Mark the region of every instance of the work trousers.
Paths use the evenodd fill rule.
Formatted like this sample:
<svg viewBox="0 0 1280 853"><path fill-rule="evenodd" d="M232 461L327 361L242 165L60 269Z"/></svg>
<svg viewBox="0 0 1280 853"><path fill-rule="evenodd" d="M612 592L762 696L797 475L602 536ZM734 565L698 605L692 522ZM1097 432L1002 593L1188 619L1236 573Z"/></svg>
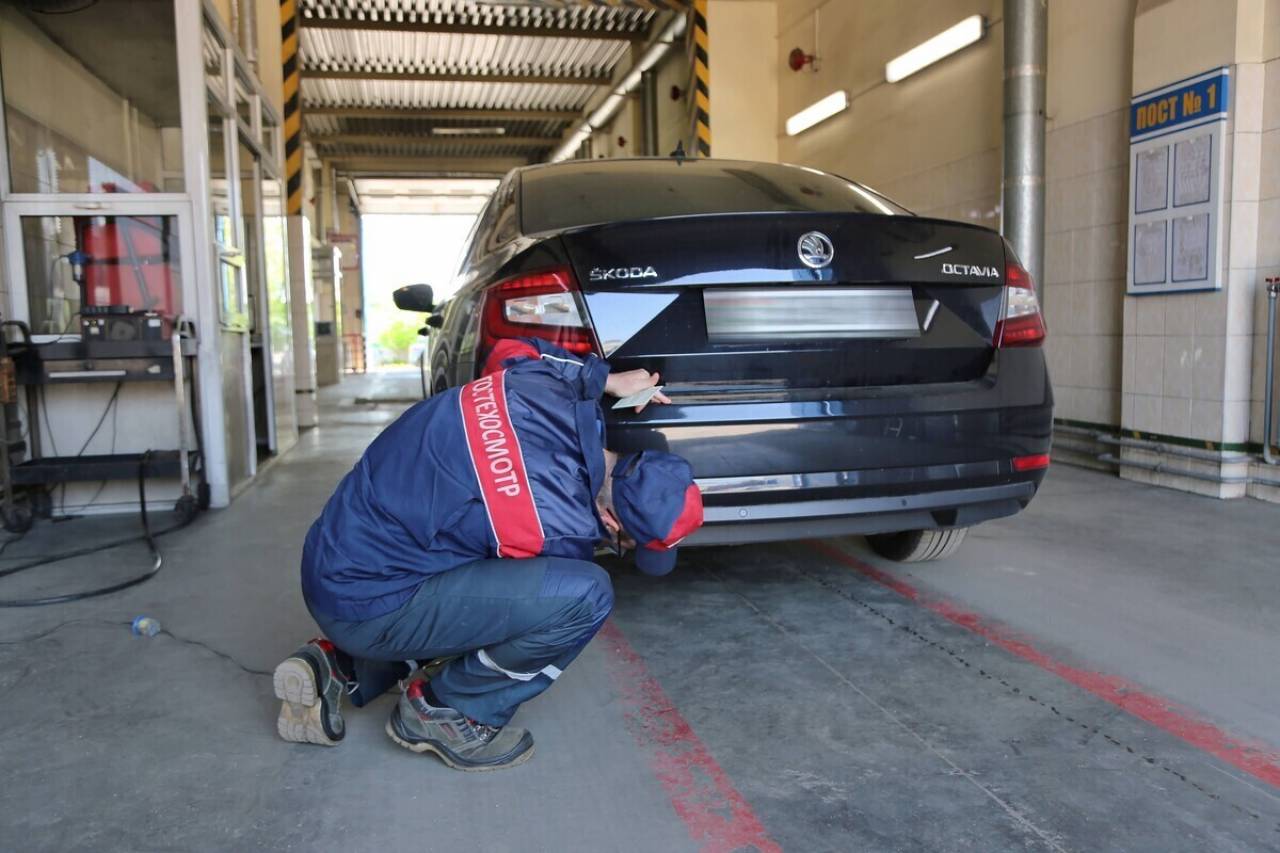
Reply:
<svg viewBox="0 0 1280 853"><path fill-rule="evenodd" d="M358 686L352 698L357 706L373 700L406 674L405 662L455 656L429 683L434 694L443 703L480 722L496 726L506 725L520 704L545 691L594 636L612 610L613 592L607 572L590 562L553 557L481 560L428 577L405 604L389 614L358 622L331 619L313 609L311 613L327 638L353 659Z"/></svg>

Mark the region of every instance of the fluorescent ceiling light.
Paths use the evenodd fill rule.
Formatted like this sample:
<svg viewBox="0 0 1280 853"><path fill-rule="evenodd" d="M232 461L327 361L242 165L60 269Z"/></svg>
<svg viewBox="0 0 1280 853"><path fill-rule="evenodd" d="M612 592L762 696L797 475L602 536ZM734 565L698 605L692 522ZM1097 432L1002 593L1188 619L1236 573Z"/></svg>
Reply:
<svg viewBox="0 0 1280 853"><path fill-rule="evenodd" d="M983 34L983 17L976 14L970 16L953 26L887 63L885 67L885 79L892 84L901 80L979 40Z"/></svg>
<svg viewBox="0 0 1280 853"><path fill-rule="evenodd" d="M838 90L797 113L786 120L786 133L790 136L794 136L835 115L849 107L848 93L843 90Z"/></svg>
<svg viewBox="0 0 1280 853"><path fill-rule="evenodd" d="M469 136L492 135L499 136L505 134L505 127L438 127L432 129L433 135L444 136Z"/></svg>

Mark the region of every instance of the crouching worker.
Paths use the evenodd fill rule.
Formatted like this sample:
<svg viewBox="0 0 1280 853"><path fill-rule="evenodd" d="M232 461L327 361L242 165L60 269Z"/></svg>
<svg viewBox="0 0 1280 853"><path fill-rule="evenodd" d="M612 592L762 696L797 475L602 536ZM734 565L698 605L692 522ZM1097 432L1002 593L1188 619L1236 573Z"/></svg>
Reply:
<svg viewBox="0 0 1280 853"><path fill-rule="evenodd" d="M622 398L656 385L658 377L641 369L612 375L606 363L595 356L577 357L542 340L501 341L488 361L484 377L420 402L381 433L339 485L306 537L302 563L303 598L325 638L310 641L276 668L274 690L282 702L277 729L285 740L336 746L346 733L340 705L345 694L361 707L432 659L453 658L428 678L416 677L402 694L385 727L394 742L416 752L433 752L454 769L483 770L513 766L531 757L531 733L508 724L519 705L547 689L595 635L613 607L610 577L591 561L600 540L637 541L636 565L649 574L666 574L675 564L675 545L702 523L702 501L687 461L671 454L648 451L619 459L603 449L602 392Z"/></svg>

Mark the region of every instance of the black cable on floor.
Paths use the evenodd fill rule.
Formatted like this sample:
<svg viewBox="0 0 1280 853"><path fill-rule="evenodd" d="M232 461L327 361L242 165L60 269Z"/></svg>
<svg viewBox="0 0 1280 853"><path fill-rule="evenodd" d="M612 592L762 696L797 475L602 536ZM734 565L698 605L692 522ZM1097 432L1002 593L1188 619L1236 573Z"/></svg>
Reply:
<svg viewBox="0 0 1280 853"><path fill-rule="evenodd" d="M144 532L140 535L59 554L0 570L0 577L8 576L40 566L79 556L92 554L137 541L146 541L154 560L152 567L148 571L120 582L102 587L59 595L25 599L0 599L0 608L35 607L72 602L114 593L140 584L154 577L163 566L163 558L156 541L157 536L173 532L190 524L196 514L193 506L184 506L184 517L182 521L156 534L151 531L146 505L145 478L147 464L150 460L150 451L146 451L139 460L138 483L141 523ZM189 502L190 498L184 496L183 500Z"/></svg>
<svg viewBox="0 0 1280 853"><path fill-rule="evenodd" d="M75 625L89 625L130 627L133 623L129 621L86 618L68 620L57 624L45 630L26 637L11 639L0 639L0 647L27 644L47 637L67 627ZM258 669L244 664L233 656L214 647L205 642L177 635L167 628L162 628L158 633L185 644L201 648L229 662L248 674L259 676L272 676L272 671Z"/></svg>

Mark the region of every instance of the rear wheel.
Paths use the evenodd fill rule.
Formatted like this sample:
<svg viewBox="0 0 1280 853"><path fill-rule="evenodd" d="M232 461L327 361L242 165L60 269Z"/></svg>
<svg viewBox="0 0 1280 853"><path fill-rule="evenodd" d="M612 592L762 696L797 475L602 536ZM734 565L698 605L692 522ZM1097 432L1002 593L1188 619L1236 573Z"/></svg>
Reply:
<svg viewBox="0 0 1280 853"><path fill-rule="evenodd" d="M899 562L922 562L938 560L952 556L966 537L968 527L959 527L950 529L934 530L918 530L869 535L867 539L870 546L880 556Z"/></svg>

